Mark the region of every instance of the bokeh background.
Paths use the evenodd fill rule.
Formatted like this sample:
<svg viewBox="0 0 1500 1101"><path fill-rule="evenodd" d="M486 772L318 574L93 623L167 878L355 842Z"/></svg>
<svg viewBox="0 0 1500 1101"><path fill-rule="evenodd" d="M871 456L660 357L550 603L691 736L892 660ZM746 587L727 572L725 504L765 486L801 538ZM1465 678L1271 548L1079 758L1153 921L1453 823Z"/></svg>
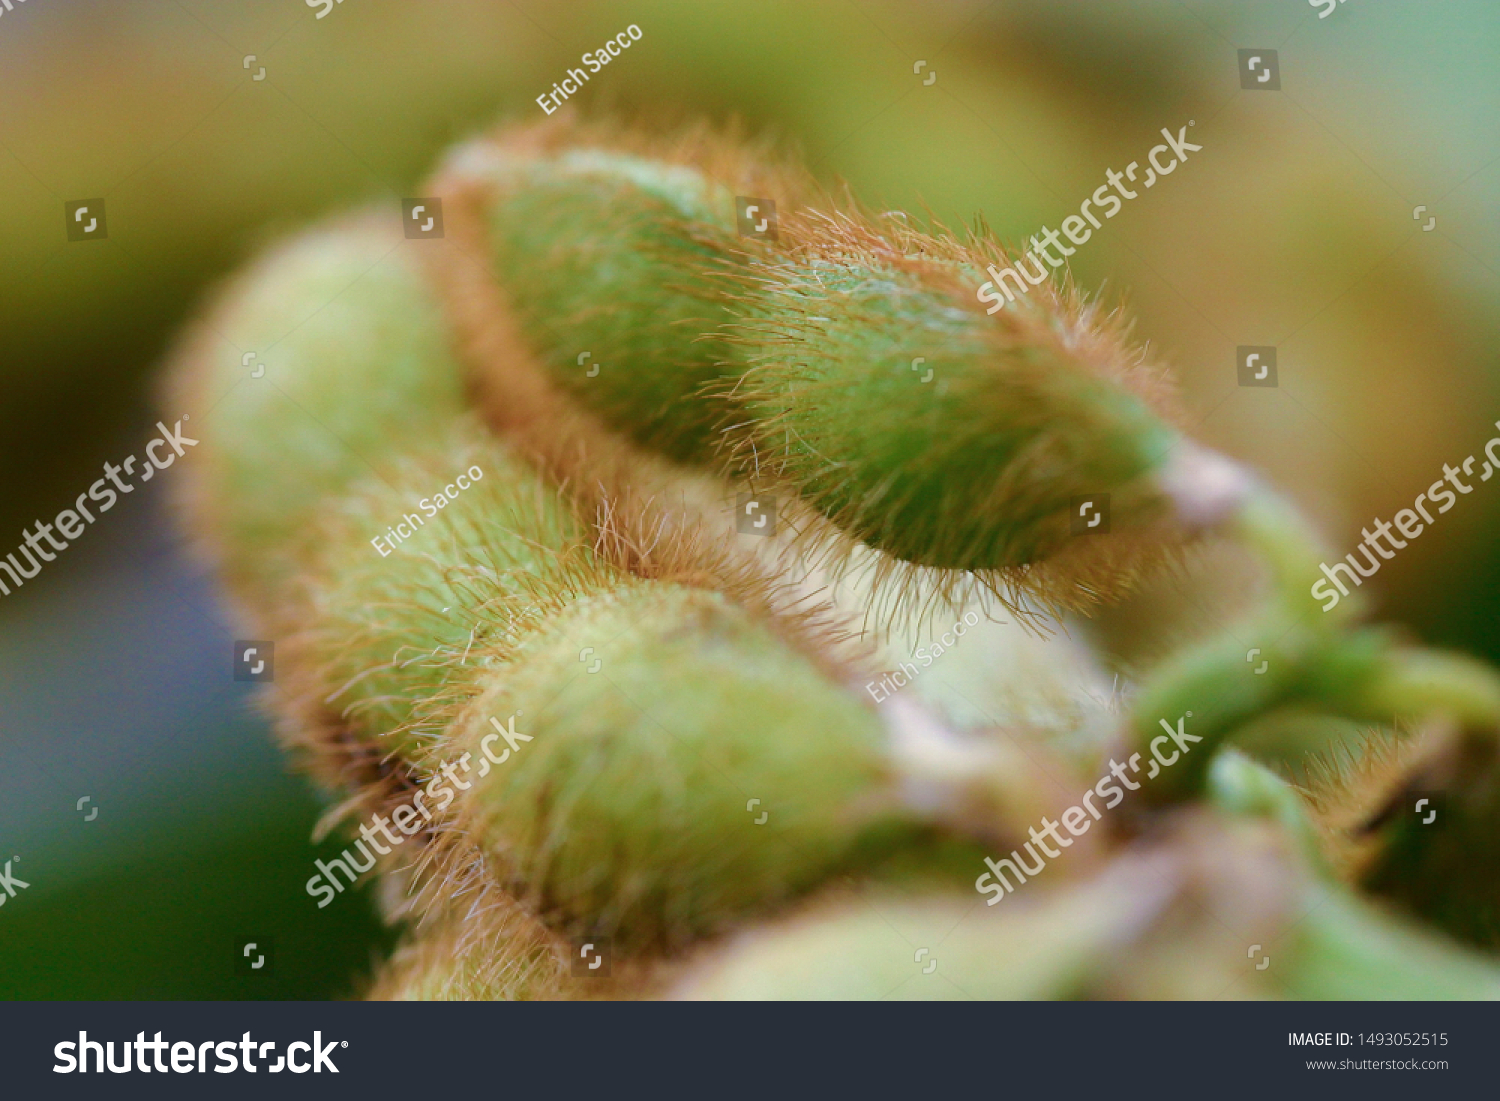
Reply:
<svg viewBox="0 0 1500 1101"><path fill-rule="evenodd" d="M27 0L0 14L0 526L0 551L20 542L20 527L54 515L154 432L156 376L175 332L214 284L259 247L324 212L370 202L398 211L445 145L499 119L539 120L536 96L630 23L644 36L574 101L644 119L737 118L796 147L820 176L846 179L862 197L960 225L980 215L1008 241L1056 225L1105 179L1186 123L1202 151L1107 223L1070 261L1077 281L1131 310L1139 337L1178 372L1197 435L1285 486L1343 554L1374 516L1388 517L1494 434L1500 402L1500 27L1492 0L1345 0L1325 19L1309 0L636 0L592 3L563 0L340 0L324 17L300 0ZM320 911L301 887L332 842L312 844L319 799L286 764L231 666L233 619L175 534L162 498L170 470L123 501L21 591L0 599L0 855L29 886L0 909L0 995L13 998L350 997L392 939L359 891ZM1378 612L1427 640L1500 659L1500 488L1484 484L1377 575ZM1154 585L1091 629L1126 669L1206 623L1234 596L1201 577ZM106 199L108 239L69 243L63 203L98 196ZM1236 345L1277 347L1278 388L1237 386ZM1238 49L1275 50L1281 90L1242 90ZM273 968L237 974L238 947L248 938L274 944Z"/></svg>

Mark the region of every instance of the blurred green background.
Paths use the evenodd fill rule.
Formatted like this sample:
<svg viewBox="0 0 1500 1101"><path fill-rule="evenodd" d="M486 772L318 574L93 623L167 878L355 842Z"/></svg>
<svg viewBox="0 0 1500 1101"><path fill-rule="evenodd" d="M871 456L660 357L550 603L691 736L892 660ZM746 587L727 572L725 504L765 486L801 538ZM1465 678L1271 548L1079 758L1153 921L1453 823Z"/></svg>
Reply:
<svg viewBox="0 0 1500 1101"><path fill-rule="evenodd" d="M1201 152L1106 224L1071 260L1077 281L1134 313L1138 336L1179 373L1198 437L1260 469L1298 498L1341 552L1492 436L1500 400L1500 28L1490 0L1348 0L1324 20L1307 0L965 0L916 2L639 0L623 3L342 0L323 18L301 0L29 0L0 15L0 437L0 551L20 542L20 526L50 518L153 431L155 375L174 333L213 284L264 243L329 210L371 202L398 213L445 145L499 119L540 120L535 96L632 22L643 37L573 101L649 120L739 119L800 149L815 171L888 208L923 210L954 226L980 215L1007 241L1060 224L1105 178L1190 121ZM350 997L391 940L364 894L347 892L323 911L302 890L315 858L339 843L310 844L318 799L288 768L231 667L232 619L173 533L159 493L170 472L128 499L23 589L0 602L0 855L29 886L0 909L0 995L11 997ZM1481 485L1373 581L1381 614L1434 641L1500 659L1500 491ZM1100 637L1126 666L1205 624L1235 595L1194 580L1153 586L1100 624ZM1281 383L1273 390L1237 386L1235 345L1276 345ZM69 243L63 203L103 197L108 239ZM1242 90L1236 50L1276 50L1281 90ZM275 943L274 968L238 975L236 947L250 937Z"/></svg>

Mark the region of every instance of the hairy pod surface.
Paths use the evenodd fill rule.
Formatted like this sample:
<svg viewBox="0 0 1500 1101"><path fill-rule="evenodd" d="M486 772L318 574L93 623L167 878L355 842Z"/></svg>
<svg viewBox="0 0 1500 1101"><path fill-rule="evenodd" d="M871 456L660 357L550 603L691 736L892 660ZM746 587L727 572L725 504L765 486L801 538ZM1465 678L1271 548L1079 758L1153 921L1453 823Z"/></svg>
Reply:
<svg viewBox="0 0 1500 1101"><path fill-rule="evenodd" d="M900 912L942 924L959 911L942 897L1077 777L1050 777L1043 749L955 736L909 696L876 711L806 579L781 583L789 558L710 526L732 479L785 496L782 517L805 545L861 558L873 590L900 569L949 598L960 581L1053 610L1107 600L1184 536L1235 513L1272 566L1276 589L1265 613L1163 664L1136 697L1118 737L1140 750L1181 714L1198 746L1139 802L1000 919L957 932L947 952L982 996L1218 996L1243 968L1242 946L1201 920L1202 909L1281 924L1312 906L1271 976L1251 976L1241 993L1301 996L1493 996L1495 975L1346 895L1330 876L1371 887L1476 944L1494 943L1494 886L1462 886L1494 832L1500 681L1479 664L1414 650L1309 609L1301 591L1311 540L1278 501L1178 434L1163 373L1097 305L1049 281L992 316L978 309L972 289L1002 252L986 238L928 234L820 196L794 171L764 171L751 154L697 138L655 148L554 126L466 146L438 176L453 232L418 261L391 225L367 215L321 229L254 264L185 344L173 387L204 441L183 497L190 527L219 566L253 630L279 645L273 700L281 732L341 801L325 823L389 814L410 846L381 856L388 915L427 920L375 988L390 997L579 996L560 964L566 934L617 936L641 990L655 961L844 878L933 890L936 901ZM1284 722L1299 706L1368 719L1440 717L1463 732L1444 755L1393 754L1376 784L1344 783L1312 827L1280 778L1220 750L1253 721ZM904 981L880 923L856 909L724 952L680 988L693 995L855 996ZM1382 815L1427 783L1449 800L1455 832L1443 839ZM774 197L782 216L773 238L735 232L744 195ZM1144 822L1165 823L1172 840L1120 856L1115 843ZM1078 531L1078 507L1109 497L1112 531ZM1268 675L1247 673L1240 632L1262 642ZM1222 816L1173 805L1206 795Z"/></svg>
<svg viewBox="0 0 1500 1101"><path fill-rule="evenodd" d="M457 386L460 375L423 287L402 264L362 270L376 248L357 228L285 250L234 293L214 321L222 324L253 308L267 331L294 324L298 291L345 282L336 324L359 334L409 322L404 339L373 339L346 356L304 323L285 394L223 403L209 474L192 501L213 500L224 511L195 514L227 549L223 564L243 577L238 592L282 648L276 695L288 735L351 800L345 813L411 808L396 824L430 839L432 877L468 882L458 863L479 860L512 895L567 929L608 930L633 947L672 945L806 889L835 872L880 864L903 844L924 847L933 828L899 802L884 722L848 687L830 678L814 652L686 566L684 581L639 575L556 485L466 417ZM278 569L264 570L250 550L260 540L277 551ZM289 401L310 425L303 437L283 431ZM284 441L275 465L260 473L267 438ZM188 359L200 382L219 365ZM459 493L451 488L460 470L473 480ZM343 424L360 408L371 423Z"/></svg>
<svg viewBox="0 0 1500 1101"><path fill-rule="evenodd" d="M991 242L927 235L890 220L880 226L861 212L813 211L804 198L815 190L793 172L781 177L780 233L775 241L736 236L734 216L749 168L696 148L643 157L584 135L572 145L550 128L471 145L450 159L434 188L474 196L481 211L474 241L487 252L525 343L559 389L637 443L672 457L788 488L830 520L848 545L864 543L902 563L960 574L976 571L1060 605L1087 605L1130 578L1169 531L1172 509L1152 477L1178 446L1166 374L1129 345L1118 322L1073 292L1051 286L993 318L979 309L972 293L987 260L1004 255ZM1071 514L1080 496L1112 495L1113 537L1077 542ZM1060 576L1043 578L1035 569L1054 559Z"/></svg>

